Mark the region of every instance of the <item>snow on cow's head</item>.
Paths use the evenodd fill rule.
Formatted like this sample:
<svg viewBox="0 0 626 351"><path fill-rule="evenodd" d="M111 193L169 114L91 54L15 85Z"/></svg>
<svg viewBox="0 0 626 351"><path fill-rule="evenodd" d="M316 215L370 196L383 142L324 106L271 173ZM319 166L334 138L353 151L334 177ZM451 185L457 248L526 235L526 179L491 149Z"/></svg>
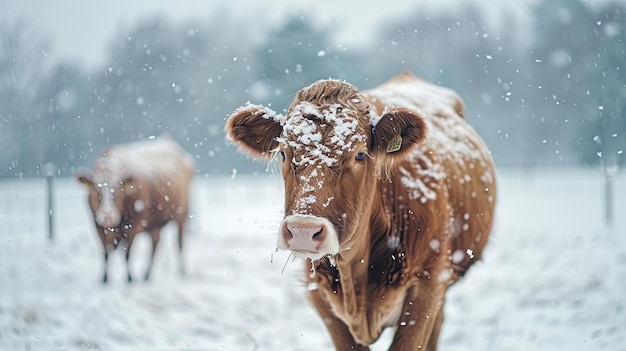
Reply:
<svg viewBox="0 0 626 351"><path fill-rule="evenodd" d="M225 129L228 139L244 153L257 159L270 159L280 154L279 145L295 147L300 149L299 144L308 152L315 150L324 162L334 164L337 154L354 147L354 141L365 139L368 154L371 158L380 160L376 164L383 165L406 155L411 146L424 140L427 127L423 117L415 111L404 108L388 108L380 116L375 114L367 101L353 85L339 80L321 80L299 91L288 111L286 117L265 106L248 103L235 111L227 121ZM317 126L332 127L332 137L322 141ZM303 163L309 160L298 159ZM396 144L396 148L389 147Z"/></svg>

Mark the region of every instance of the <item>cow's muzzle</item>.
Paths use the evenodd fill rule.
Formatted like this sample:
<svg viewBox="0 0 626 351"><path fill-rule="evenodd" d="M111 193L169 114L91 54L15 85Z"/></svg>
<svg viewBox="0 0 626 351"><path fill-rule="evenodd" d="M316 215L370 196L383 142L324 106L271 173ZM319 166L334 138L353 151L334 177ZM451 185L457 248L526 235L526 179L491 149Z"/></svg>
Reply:
<svg viewBox="0 0 626 351"><path fill-rule="evenodd" d="M292 215L284 218L278 237L277 248L285 250L290 250L296 257L307 258L316 260L327 255L336 255L339 250L339 245L337 233L333 224L327 219L309 215Z"/></svg>

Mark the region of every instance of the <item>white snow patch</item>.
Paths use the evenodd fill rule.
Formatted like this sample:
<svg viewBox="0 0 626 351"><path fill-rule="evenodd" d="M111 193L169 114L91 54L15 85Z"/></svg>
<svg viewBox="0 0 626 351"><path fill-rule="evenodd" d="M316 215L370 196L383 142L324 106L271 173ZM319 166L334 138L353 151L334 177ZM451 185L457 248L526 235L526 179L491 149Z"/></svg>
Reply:
<svg viewBox="0 0 626 351"><path fill-rule="evenodd" d="M409 190L408 195L411 200L420 199L421 203L425 203L429 200L434 200L438 197L435 189L433 189L438 187L438 183L431 183L435 186L427 186L424 181L421 177L415 177L406 169L401 167L399 170L400 175L400 179L403 185Z"/></svg>

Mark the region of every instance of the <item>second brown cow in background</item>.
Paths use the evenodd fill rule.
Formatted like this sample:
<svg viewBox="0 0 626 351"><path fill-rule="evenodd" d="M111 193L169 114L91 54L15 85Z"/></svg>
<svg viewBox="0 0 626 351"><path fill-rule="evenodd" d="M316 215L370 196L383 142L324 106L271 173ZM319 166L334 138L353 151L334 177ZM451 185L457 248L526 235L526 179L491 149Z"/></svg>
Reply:
<svg viewBox="0 0 626 351"><path fill-rule="evenodd" d="M105 150L95 162L93 169L79 168L74 174L77 179L89 188L89 205L94 218L95 226L103 246L104 256L104 274L102 279L105 284L108 279L108 263L109 253L121 245L126 249L127 268L133 242L137 234L143 232L149 233L152 240L152 252L144 280L149 279L155 251L158 244L161 229L171 221L176 221L178 228L178 235L180 270L184 274L184 266L182 252L185 224L188 217L189 187L195 171L195 164L193 158L168 136L162 136L155 139L113 146ZM128 269L128 281L133 280Z"/></svg>

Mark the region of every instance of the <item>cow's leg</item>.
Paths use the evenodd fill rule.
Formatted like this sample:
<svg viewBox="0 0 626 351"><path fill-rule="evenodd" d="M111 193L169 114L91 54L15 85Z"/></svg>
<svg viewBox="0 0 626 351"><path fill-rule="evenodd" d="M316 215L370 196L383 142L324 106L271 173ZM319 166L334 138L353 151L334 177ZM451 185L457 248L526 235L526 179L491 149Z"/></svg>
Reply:
<svg viewBox="0 0 626 351"><path fill-rule="evenodd" d="M132 282L132 277L130 271L130 255L131 247L129 244L126 249L126 253L125 257L127 270L127 276L128 274L127 280L129 283Z"/></svg>
<svg viewBox="0 0 626 351"><path fill-rule="evenodd" d="M149 280L150 275L152 268L154 260L155 253L159 242L160 234L160 228L157 228L150 230L150 234L152 241L152 250L147 269L144 278L145 281Z"/></svg>
<svg viewBox="0 0 626 351"><path fill-rule="evenodd" d="M437 349L439 337L441 329L444 319L444 304L442 304L438 313L437 314L436 321L432 331L431 336L429 340L428 345L426 351L436 351Z"/></svg>
<svg viewBox="0 0 626 351"><path fill-rule="evenodd" d="M427 346L429 351L436 351L436 345L430 344L430 339L434 332L434 329L442 323L443 319L438 316L442 311L446 287L444 284L439 284L425 281L417 284L409 289L405 303L405 308L391 346L388 350L393 351L425 350ZM438 330L435 337L438 338Z"/></svg>
<svg viewBox="0 0 626 351"><path fill-rule="evenodd" d="M126 254L125 256L126 260L127 276L128 274L127 280L129 283L132 282L132 279L130 267L130 254L133 246L133 242L135 237L137 233L128 233L122 236L126 238L125 242L126 246Z"/></svg>
<svg viewBox="0 0 626 351"><path fill-rule="evenodd" d="M332 313L330 305L320 296L320 293L317 289L309 293L310 300L325 324L330 334L331 338L336 350L348 350L369 351L370 347L356 343L347 326L344 322L339 319Z"/></svg>
<svg viewBox="0 0 626 351"><path fill-rule="evenodd" d="M109 254L108 256L108 251L105 247L104 252L104 262L102 283L105 284L108 282L108 262Z"/></svg>
<svg viewBox="0 0 626 351"><path fill-rule="evenodd" d="M179 263L179 272L181 276L184 276L186 272L185 267L183 252L183 246L185 230L185 219L184 219L177 221L178 225L178 247L179 251L178 255Z"/></svg>
<svg viewBox="0 0 626 351"><path fill-rule="evenodd" d="M108 282L108 276L109 256L109 251L115 249L111 245L107 243L107 238L105 235L105 229L101 227L96 224L96 229L99 238L102 244L103 254L103 272L102 283L105 284Z"/></svg>

